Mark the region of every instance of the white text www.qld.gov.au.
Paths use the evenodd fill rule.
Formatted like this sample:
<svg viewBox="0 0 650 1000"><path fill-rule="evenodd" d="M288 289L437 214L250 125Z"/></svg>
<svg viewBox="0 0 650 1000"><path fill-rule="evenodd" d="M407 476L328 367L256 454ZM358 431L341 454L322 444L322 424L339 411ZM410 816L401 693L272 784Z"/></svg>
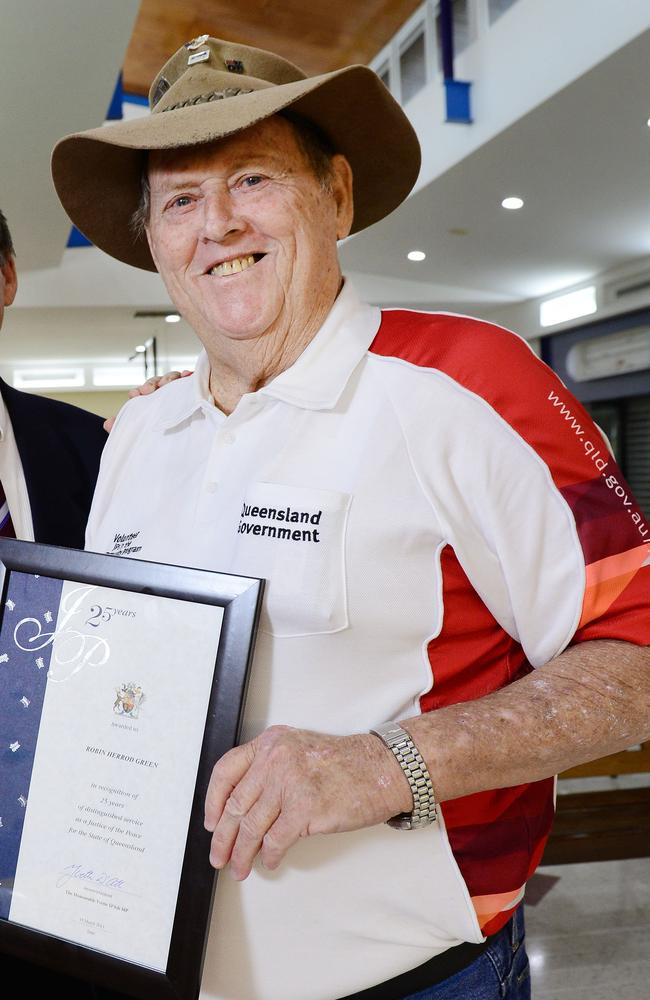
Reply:
<svg viewBox="0 0 650 1000"><path fill-rule="evenodd" d="M626 486L620 482L617 476L607 471L610 463L614 464L611 454L607 448L603 437L596 444L585 436L585 429L575 418L572 411L555 392L551 390L548 395L548 400L571 429L576 437L580 439L585 452L602 476L607 487L614 492L630 515L644 543L650 544L650 530L638 508L634 497L628 493ZM595 431L596 426L592 425Z"/></svg>

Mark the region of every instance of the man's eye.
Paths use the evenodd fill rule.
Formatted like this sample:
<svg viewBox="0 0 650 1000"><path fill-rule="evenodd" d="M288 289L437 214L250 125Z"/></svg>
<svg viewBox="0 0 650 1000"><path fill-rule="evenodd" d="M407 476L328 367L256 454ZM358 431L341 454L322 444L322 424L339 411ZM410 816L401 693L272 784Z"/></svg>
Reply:
<svg viewBox="0 0 650 1000"><path fill-rule="evenodd" d="M181 195L172 200L169 207L174 208L182 208L186 207L190 204L192 200L189 196L185 195Z"/></svg>
<svg viewBox="0 0 650 1000"><path fill-rule="evenodd" d="M249 175L244 178L242 182L244 187L251 188L259 185L263 181L263 177L259 175Z"/></svg>

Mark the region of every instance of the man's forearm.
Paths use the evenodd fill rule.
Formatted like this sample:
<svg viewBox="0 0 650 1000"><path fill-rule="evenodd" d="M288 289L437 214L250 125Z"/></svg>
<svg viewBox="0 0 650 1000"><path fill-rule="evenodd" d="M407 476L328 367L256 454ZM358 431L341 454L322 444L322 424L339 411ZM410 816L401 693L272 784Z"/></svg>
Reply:
<svg viewBox="0 0 650 1000"><path fill-rule="evenodd" d="M439 802L483 790L529 782L549 776L572 765L610 753L650 737L650 649L612 641L594 641L574 647L535 672L492 695L402 721L427 762ZM332 736L274 725L246 744L227 753L215 764L206 800L205 826L212 832L211 864L220 868L230 862L235 878L246 878L258 853L267 867L276 868L293 843L308 835L347 831L378 824L413 807L410 786L394 755L375 735Z"/></svg>
<svg viewBox="0 0 650 1000"><path fill-rule="evenodd" d="M650 737L650 647L640 647L620 641L596 640L573 646L554 660L506 688L475 701L460 704L400 722L411 735L427 763L439 802L491 788L506 787L547 777L572 766L612 753ZM405 785L404 810L408 806L410 790Z"/></svg>

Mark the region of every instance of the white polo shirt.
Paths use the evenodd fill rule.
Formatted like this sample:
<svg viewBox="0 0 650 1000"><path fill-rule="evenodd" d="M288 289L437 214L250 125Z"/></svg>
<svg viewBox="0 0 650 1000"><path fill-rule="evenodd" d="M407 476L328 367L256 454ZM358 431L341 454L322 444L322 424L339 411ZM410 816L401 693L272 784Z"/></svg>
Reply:
<svg viewBox="0 0 650 1000"><path fill-rule="evenodd" d="M544 461L492 404L422 356L409 362L373 345L381 325L390 333L398 320L360 302L347 282L322 328L294 365L257 392L244 395L229 417L210 401L207 356L201 355L195 373L123 408L105 449L87 532L87 549L263 577L268 581L244 722L243 740L279 723L335 734L362 732L383 721L414 716L435 692L437 661L443 691L450 656L442 651L446 623L474 638L474 611L454 621L449 601L458 606L458 584L445 590L445 575L455 552L452 578L468 590L504 641L502 656L487 639L489 673L482 678L474 647L458 677L471 673L474 695L463 689L448 701L482 694L512 679L515 662L544 663L567 645L579 622L585 586L585 565L574 520ZM226 872L219 877L201 996L224 1000L332 1000L402 973L460 941L482 941L481 927L520 900L526 869L505 879L499 864L493 888L485 883L490 862L470 847L461 875L442 816L438 824L405 835L383 825L352 833L308 838L293 847L277 873L256 866L247 881L236 884ZM466 843L474 822L479 846L487 831L482 798L469 820L454 820ZM500 329L493 335L526 364L540 364L518 339ZM523 809L514 808L520 858L534 840ZM401 313L400 326L424 328L434 317ZM538 782L546 810L552 789ZM470 333L489 325L463 319ZM501 818L511 808L490 797ZM445 329L458 318L438 317ZM463 855L460 833L453 850Z"/></svg>

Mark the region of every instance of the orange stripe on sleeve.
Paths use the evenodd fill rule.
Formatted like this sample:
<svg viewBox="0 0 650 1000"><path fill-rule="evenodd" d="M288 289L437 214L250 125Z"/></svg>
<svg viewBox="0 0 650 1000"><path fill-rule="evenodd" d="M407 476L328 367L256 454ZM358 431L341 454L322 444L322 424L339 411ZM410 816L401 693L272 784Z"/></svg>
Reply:
<svg viewBox="0 0 650 1000"><path fill-rule="evenodd" d="M586 567L586 585L582 613L579 628L605 613L628 585L648 557L648 546L644 544L633 549L606 557Z"/></svg>

